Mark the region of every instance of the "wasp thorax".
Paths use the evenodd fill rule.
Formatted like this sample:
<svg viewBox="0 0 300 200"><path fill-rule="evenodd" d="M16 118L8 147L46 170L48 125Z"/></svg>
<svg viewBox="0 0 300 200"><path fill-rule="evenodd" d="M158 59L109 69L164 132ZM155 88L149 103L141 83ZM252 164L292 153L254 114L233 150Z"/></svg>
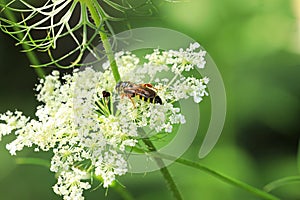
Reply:
<svg viewBox="0 0 300 200"><path fill-rule="evenodd" d="M119 81L116 85L115 90L116 88L116 90L119 94L124 93L124 89L127 87L131 87L129 86L131 85L129 81Z"/></svg>

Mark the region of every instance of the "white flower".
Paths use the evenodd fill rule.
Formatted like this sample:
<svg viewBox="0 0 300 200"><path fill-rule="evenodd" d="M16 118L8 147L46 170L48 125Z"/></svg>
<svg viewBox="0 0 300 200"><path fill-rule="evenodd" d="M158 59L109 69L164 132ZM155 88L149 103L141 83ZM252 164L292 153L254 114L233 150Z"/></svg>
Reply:
<svg viewBox="0 0 300 200"><path fill-rule="evenodd" d="M95 173L98 177L99 174L103 179L103 183L104 181L103 187L106 188L115 180L115 176L118 175L122 175L126 173L127 171L127 163L123 156L112 150L108 150L110 151L105 152L103 157L96 162L95 164L96 168L95 169Z"/></svg>
<svg viewBox="0 0 300 200"><path fill-rule="evenodd" d="M189 45L191 46L185 50L181 49L178 50L180 51L169 50L169 51L165 53L167 57L167 61L166 59L167 64L171 65L172 67L172 71L176 74L180 74L184 71L189 71L195 67L193 66L199 67L197 68L202 68L205 66L206 62L204 58L207 52L200 49L199 51L194 51L200 48L200 46L198 43L194 43Z"/></svg>
<svg viewBox="0 0 300 200"><path fill-rule="evenodd" d="M1 114L0 117L0 122L2 121L6 123L0 123L0 131L1 129L0 136L0 142L2 137L2 136L10 134L11 132L15 130L23 127L29 120L29 118L22 115L23 114L19 111L15 111L13 114L11 111L7 111L5 114ZM17 132L16 134L18 134Z"/></svg>
<svg viewBox="0 0 300 200"><path fill-rule="evenodd" d="M81 71L75 69L72 75L61 76L58 71L54 71L44 79L36 86L37 98L41 103L36 112L36 119L31 119L22 115L19 111L13 113L9 111L4 114L0 115L0 137L14 132L17 138L5 147L14 155L25 147L34 147L34 151L53 151L50 170L58 174L58 181L53 187L54 191L65 199L83 199L83 191L91 187L89 183L82 181L90 174L94 174L103 180L103 187L108 188L118 176L124 175L128 171L127 156L140 140L143 135L138 130L148 130L152 135L172 133L174 124L185 124L185 118L179 107L174 106L174 102L192 97L196 103L200 102L204 96L208 95L207 90L208 78L199 79L194 77L187 77L182 74L183 71L188 71L205 64L204 57L205 53L199 49L199 44L194 43L186 50L181 49L177 51L172 50L166 51L156 50L151 54L145 56L146 61L142 64L135 54L128 52L120 52L115 55L121 76L124 80L132 82L142 90L147 87L159 96L161 103L155 103L141 100L137 94L134 98L132 93L118 94L115 89L116 85L111 71L106 62L103 66L104 72L98 72L89 67ZM152 82L153 86L143 86L138 84ZM168 77L158 76L162 72L167 72ZM105 91L108 96L103 96L103 91Z"/></svg>
<svg viewBox="0 0 300 200"><path fill-rule="evenodd" d="M82 182L81 180L87 176L86 172L80 170L74 167L69 171L62 171L58 178L58 179L57 183L53 186L53 189L55 193L63 196L65 200L83 200L84 198L82 195L83 191L88 189L92 186L87 182Z"/></svg>

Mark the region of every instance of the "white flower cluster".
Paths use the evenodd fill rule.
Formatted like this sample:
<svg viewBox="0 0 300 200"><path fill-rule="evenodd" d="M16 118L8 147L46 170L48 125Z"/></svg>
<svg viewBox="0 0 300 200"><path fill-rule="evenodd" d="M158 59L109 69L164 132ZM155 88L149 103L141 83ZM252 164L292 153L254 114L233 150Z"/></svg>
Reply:
<svg viewBox="0 0 300 200"><path fill-rule="evenodd" d="M115 180L117 176L124 175L128 169L126 159L128 155L127 149L135 146L141 137L138 130L143 129L162 134L172 132L174 124L185 124L185 119L178 107L174 107L173 103L192 96L197 104L207 95L206 86L208 78L198 79L191 76L184 76L182 72L189 71L195 67L203 68L205 64L205 51L199 50L199 44L191 44L187 50L171 51L162 51L156 50L151 54L145 56L146 62L141 64L139 58L129 52L121 52L114 54L123 81L129 81L144 89L141 83L153 83L152 89L160 98L162 103L155 103L139 99L138 94L134 97L117 93L115 88L116 84L107 62L103 66L104 72L96 71L89 67L81 71L75 69L72 75L65 75L61 77L58 71L54 71L39 83L36 88L38 92L37 98L42 104L38 106L36 114L37 119L30 119L24 116L18 110L14 113L9 111L4 114L0 115L0 138L5 135L14 132L16 139L6 146L13 156L25 147L35 146L35 151L52 151L54 155L51 160L50 170L58 174L58 181L53 187L55 193L61 195L66 199L83 199L83 191L92 187L86 179L90 179L89 175L94 174L103 180L103 187L107 188ZM168 76L161 77L160 74L168 74Z"/></svg>

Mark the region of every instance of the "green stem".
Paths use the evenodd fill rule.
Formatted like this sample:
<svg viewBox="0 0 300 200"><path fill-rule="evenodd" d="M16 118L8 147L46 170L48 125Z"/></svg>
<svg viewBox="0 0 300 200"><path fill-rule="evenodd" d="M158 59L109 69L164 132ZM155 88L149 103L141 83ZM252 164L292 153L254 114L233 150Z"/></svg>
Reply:
<svg viewBox="0 0 300 200"><path fill-rule="evenodd" d="M40 63L36 56L34 52L29 50L30 48L29 46L24 43L21 43L23 49L26 51L26 55L32 65L39 65ZM15 15L8 9L4 9L4 13L6 16L10 21L16 21ZM34 68L36 73L40 78L44 78L45 74L43 69L38 67L36 67ZM19 28L15 26L13 28L15 32L19 32L16 36L20 39L24 37L24 34L20 32L19 31ZM2 0L1 1L2 3Z"/></svg>
<svg viewBox="0 0 300 200"><path fill-rule="evenodd" d="M42 159L38 158L30 158L26 157L28 158L16 158L16 163L22 165L35 165L44 166L42 167L50 168L50 162L47 160Z"/></svg>
<svg viewBox="0 0 300 200"><path fill-rule="evenodd" d="M113 186L114 190L119 193L120 196L125 200L131 200L135 199L133 197L124 186L117 182L115 182L115 184Z"/></svg>
<svg viewBox="0 0 300 200"><path fill-rule="evenodd" d="M265 191L269 192L280 187L290 184L300 183L300 176L288 176L290 177L285 177L274 181L266 185L264 188Z"/></svg>
<svg viewBox="0 0 300 200"><path fill-rule="evenodd" d="M165 165L162 159L158 157L154 157L154 161L155 160L157 164L160 169L160 171L162 174L164 178L167 183L167 185L170 191L172 191L172 192L174 196L177 200L181 200L183 199L172 177L169 171ZM143 142L147 145L149 151L151 152L155 152L157 151L155 147L151 141L150 142L149 138L142 138Z"/></svg>
<svg viewBox="0 0 300 200"><path fill-rule="evenodd" d="M111 45L110 43L103 23L106 19L105 15L102 12L97 1L87 0L81 0L81 2L85 3L87 6L90 12L91 16L94 21L94 22L97 27L100 27L99 32L100 37L103 44L103 46L107 55L108 61L109 59L111 70L112 68L113 75L115 79L116 82L119 82L121 79L116 62L114 56Z"/></svg>
<svg viewBox="0 0 300 200"><path fill-rule="evenodd" d="M169 160L175 160L175 162L188 166L198 169L207 173L231 185L236 186L249 192L263 199L268 200L279 200L279 198L272 195L264 191L247 184L243 182L225 175L200 164L192 161L181 158L177 158L169 155L158 153L156 153L155 157L163 158Z"/></svg>
<svg viewBox="0 0 300 200"><path fill-rule="evenodd" d="M111 185L109 187L115 190L122 198L122 199L127 200L132 200L134 199L132 195L127 191L129 190L126 190L125 186L124 186L117 181L113 181ZM98 176L94 175L93 177L101 182L103 182L103 180L101 176ZM107 189L106 193L108 191ZM95 189L97 189L96 187ZM100 185L99 186L100 188Z"/></svg>

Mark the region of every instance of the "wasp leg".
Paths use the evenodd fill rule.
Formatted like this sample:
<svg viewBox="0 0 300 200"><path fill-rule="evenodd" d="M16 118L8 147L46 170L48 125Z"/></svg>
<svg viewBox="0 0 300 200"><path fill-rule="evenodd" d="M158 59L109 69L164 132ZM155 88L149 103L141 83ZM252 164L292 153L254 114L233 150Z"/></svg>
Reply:
<svg viewBox="0 0 300 200"><path fill-rule="evenodd" d="M136 108L134 100L130 97L128 98L130 99L132 103L134 108Z"/></svg>
<svg viewBox="0 0 300 200"><path fill-rule="evenodd" d="M131 101L133 105L134 108L136 108L134 100L132 99L132 95L128 94L121 94L121 98L124 98L124 96L128 97Z"/></svg>

